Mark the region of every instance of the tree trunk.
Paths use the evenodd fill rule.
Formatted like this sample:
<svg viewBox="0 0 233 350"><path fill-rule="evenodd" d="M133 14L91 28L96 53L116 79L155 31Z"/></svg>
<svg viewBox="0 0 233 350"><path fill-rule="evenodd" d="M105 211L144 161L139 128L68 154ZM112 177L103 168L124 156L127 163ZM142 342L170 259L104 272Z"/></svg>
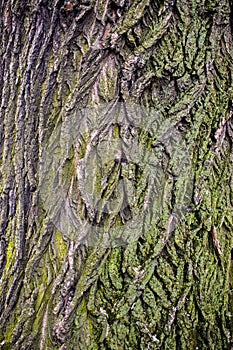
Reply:
<svg viewBox="0 0 233 350"><path fill-rule="evenodd" d="M198 1L108 0L78 1L48 0L14 1L1 1L0 31L1 35L0 85L1 101L0 145L1 154L0 183L1 202L0 225L1 233L0 250L0 349L189 349L233 349L233 332L232 266L231 253L233 241L232 204L232 139L233 133L232 110L232 1Z"/></svg>

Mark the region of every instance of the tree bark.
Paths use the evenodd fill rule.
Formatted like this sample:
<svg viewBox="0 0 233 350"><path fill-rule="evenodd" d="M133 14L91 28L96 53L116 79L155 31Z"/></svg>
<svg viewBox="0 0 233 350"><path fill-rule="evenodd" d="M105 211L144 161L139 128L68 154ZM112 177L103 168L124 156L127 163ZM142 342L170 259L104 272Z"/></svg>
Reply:
<svg viewBox="0 0 233 350"><path fill-rule="evenodd" d="M86 0L80 1L46 0L16 1L4 0L0 6L1 45L0 56L1 115L0 130L0 201L1 205L0 222L0 349L189 349L233 349L232 257L233 232L232 211L232 138L233 134L232 59L232 1L150 0ZM114 120L116 114L124 121ZM56 170L59 174L56 187ZM68 125L68 135L63 125Z"/></svg>

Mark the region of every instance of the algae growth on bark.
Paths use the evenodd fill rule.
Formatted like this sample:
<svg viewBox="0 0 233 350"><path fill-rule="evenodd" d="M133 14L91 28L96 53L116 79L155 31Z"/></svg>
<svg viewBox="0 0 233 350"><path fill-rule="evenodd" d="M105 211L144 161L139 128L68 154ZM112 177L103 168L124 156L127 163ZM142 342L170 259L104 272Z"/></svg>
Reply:
<svg viewBox="0 0 233 350"><path fill-rule="evenodd" d="M13 1L7 0L0 3L0 31L1 35L0 64L0 231L0 349L79 349L229 349L233 348L232 249L233 234L232 211L232 140L233 132L232 55L232 1L167 0L163 1L114 0L53 1L49 0Z"/></svg>

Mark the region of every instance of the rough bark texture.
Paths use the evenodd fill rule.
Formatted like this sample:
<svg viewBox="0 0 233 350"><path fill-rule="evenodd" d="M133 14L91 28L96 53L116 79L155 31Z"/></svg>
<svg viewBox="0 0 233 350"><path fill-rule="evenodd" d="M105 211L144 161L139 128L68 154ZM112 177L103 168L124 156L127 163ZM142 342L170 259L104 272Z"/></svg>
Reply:
<svg viewBox="0 0 233 350"><path fill-rule="evenodd" d="M0 250L0 349L189 349L232 349L233 333L232 265L231 254L233 239L232 204L232 138L233 134L232 109L232 1L167 0L163 1L143 0L102 0L65 2L61 0L5 1L0 4L0 31L1 35L0 64L0 87L1 100L0 145L1 155L0 196ZM164 119L172 123L181 134L189 149L194 174L190 205L183 219L171 233L167 229L169 212L180 190L173 173L169 175L173 184L172 194L165 194L165 207L160 217L152 220L150 228L126 244L83 244L64 236L49 220L39 195L38 165L46 143L58 124L77 109L113 102L132 103L160 109ZM68 183L73 175L71 166L64 170ZM72 154L66 161L72 165L74 161ZM87 208L85 200L80 204Z"/></svg>

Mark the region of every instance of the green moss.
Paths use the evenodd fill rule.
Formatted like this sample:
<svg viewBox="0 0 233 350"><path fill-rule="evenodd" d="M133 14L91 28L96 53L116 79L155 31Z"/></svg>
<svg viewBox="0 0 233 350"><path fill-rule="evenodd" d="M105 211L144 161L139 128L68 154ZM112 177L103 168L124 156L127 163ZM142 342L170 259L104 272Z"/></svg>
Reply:
<svg viewBox="0 0 233 350"><path fill-rule="evenodd" d="M117 89L117 71L115 65L114 59L110 56L104 65L101 72L99 79L98 88L98 92L99 96L103 98L105 102L110 102L114 99Z"/></svg>
<svg viewBox="0 0 233 350"><path fill-rule="evenodd" d="M6 344L7 347L10 343L12 336L12 335L17 324L19 320L19 318L15 313L11 315L6 327L6 329L4 333L4 338L3 338Z"/></svg>
<svg viewBox="0 0 233 350"><path fill-rule="evenodd" d="M56 235L55 241L56 241L57 256L62 257L64 257L67 253L67 249L68 249L62 234L61 232L57 231L55 235Z"/></svg>
<svg viewBox="0 0 233 350"><path fill-rule="evenodd" d="M6 264L5 268L8 269L15 257L15 241L12 239L8 241L6 253Z"/></svg>
<svg viewBox="0 0 233 350"><path fill-rule="evenodd" d="M42 281L43 279L44 283L41 283L38 289L38 295L35 306L35 311L37 312L42 304L44 298L46 287L47 274L44 273L43 276Z"/></svg>
<svg viewBox="0 0 233 350"><path fill-rule="evenodd" d="M120 267L121 255L121 247L113 249L112 250L110 254L110 262L108 266L109 271L109 275L114 288L118 289L122 289L122 282L123 282L119 267Z"/></svg>
<svg viewBox="0 0 233 350"><path fill-rule="evenodd" d="M147 6L148 6L149 2L148 0L142 0L144 1L136 0L138 1L134 1L132 5L129 8L127 12L127 16L124 17L122 21L122 23L119 27L117 32L118 32L120 36L122 34L132 27L138 21L142 15L143 12Z"/></svg>

